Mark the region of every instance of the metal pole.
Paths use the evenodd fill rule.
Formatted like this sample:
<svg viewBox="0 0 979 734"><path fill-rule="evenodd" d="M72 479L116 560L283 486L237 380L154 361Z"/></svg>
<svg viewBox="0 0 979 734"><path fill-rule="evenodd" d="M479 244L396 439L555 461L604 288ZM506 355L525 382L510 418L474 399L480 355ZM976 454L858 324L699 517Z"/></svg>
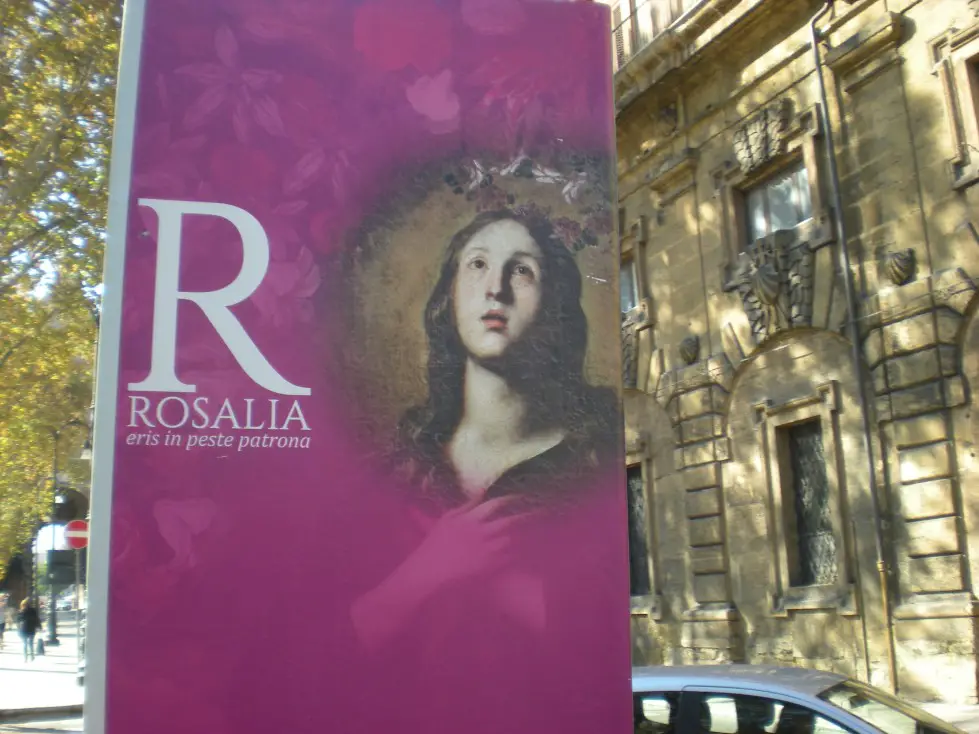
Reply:
<svg viewBox="0 0 979 734"><path fill-rule="evenodd" d="M75 567L75 613L76 635L76 662L80 664L81 660L82 652L81 615L80 599L81 577L81 550L76 549L74 553Z"/></svg>
<svg viewBox="0 0 979 734"><path fill-rule="evenodd" d="M856 291L851 268L851 260L844 220L842 199L832 126L828 108L828 96L824 79L820 47L820 36L815 24L833 8L833 0L827 0L826 4L809 22L811 47L820 101L819 109L826 147L826 158L832 191L835 226L840 268L844 283L844 292L848 313L848 334L851 341L851 358L862 408L863 448L867 456L869 488L874 525L874 542L881 597L881 608L885 629L888 657L888 670L892 691L898 692L898 677L888 580L889 574L883 539L881 509L878 496L877 475L872 439L873 427L867 396L868 392L858 324ZM868 659L868 676L870 673L870 663Z"/></svg>
<svg viewBox="0 0 979 734"><path fill-rule="evenodd" d="M39 578L38 573L39 569L40 539L40 530L43 525L41 513L41 481L35 484L35 506L37 514L36 521L36 528L29 547L31 563L31 583L28 595L34 608L39 608Z"/></svg>
<svg viewBox="0 0 979 734"><path fill-rule="evenodd" d="M50 598L48 616L48 637L46 641L46 646L59 646L60 642L57 636L57 614L53 564L56 547L55 538L55 524L57 512L58 474L58 441L60 437L60 431L52 431L53 441L53 467L52 490L52 500L50 524L51 540L51 553L48 558L47 569L48 580L50 585L49 594Z"/></svg>

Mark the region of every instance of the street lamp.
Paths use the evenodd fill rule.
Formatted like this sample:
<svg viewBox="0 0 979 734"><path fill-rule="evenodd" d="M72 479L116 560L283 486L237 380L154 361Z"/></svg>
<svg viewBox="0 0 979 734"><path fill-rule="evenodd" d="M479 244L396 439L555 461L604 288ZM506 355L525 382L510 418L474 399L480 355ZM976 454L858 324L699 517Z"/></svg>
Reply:
<svg viewBox="0 0 979 734"><path fill-rule="evenodd" d="M50 598L48 614L48 637L45 641L46 646L57 646L61 644L57 636L57 607L56 592L52 564L56 548L55 535L55 526L58 514L57 510L58 490L58 444L62 432L69 427L84 426L78 419L72 419L56 429L51 429L53 444L52 498L50 527L51 531L51 553L48 563L48 574Z"/></svg>
<svg viewBox="0 0 979 734"><path fill-rule="evenodd" d="M40 480L35 485L35 507L38 508L37 527L34 535L29 546L31 562L31 570L29 597L33 605L39 609L39 600L40 596L39 587L39 557L41 552L40 543L40 530L43 525L40 514L41 498L41 491L44 481Z"/></svg>

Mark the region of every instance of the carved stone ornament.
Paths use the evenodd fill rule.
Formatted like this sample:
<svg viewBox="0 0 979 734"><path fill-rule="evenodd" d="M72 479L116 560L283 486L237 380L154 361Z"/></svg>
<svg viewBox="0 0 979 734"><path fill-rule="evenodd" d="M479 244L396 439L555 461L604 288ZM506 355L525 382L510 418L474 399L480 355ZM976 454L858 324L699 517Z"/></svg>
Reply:
<svg viewBox="0 0 979 734"><path fill-rule="evenodd" d="M736 129L733 137L735 156L742 171L747 174L767 163L784 152L785 142L784 135L788 126L789 108L787 100L767 106Z"/></svg>
<svg viewBox="0 0 979 734"><path fill-rule="evenodd" d="M679 354L683 362L687 365L691 365L698 361L700 349L700 341L698 335L690 335L681 341L679 347Z"/></svg>
<svg viewBox="0 0 979 734"><path fill-rule="evenodd" d="M751 277L753 289L760 301L766 306L776 306L781 287L780 276L774 265L770 262L763 262L755 268Z"/></svg>
<svg viewBox="0 0 979 734"><path fill-rule="evenodd" d="M894 284L899 286L904 285L910 281L914 275L916 264L915 251L910 248L889 253L886 258L887 273L889 278Z"/></svg>
<svg viewBox="0 0 979 734"><path fill-rule="evenodd" d="M624 317L621 324L622 370L623 388L628 389L637 389L638 379L639 326L636 320Z"/></svg>
<svg viewBox="0 0 979 734"><path fill-rule="evenodd" d="M806 241L800 241L790 232L777 232L771 236L756 241L740 254L732 287L738 291L755 339L758 343L780 330L812 326L813 281L814 277L814 254Z"/></svg>

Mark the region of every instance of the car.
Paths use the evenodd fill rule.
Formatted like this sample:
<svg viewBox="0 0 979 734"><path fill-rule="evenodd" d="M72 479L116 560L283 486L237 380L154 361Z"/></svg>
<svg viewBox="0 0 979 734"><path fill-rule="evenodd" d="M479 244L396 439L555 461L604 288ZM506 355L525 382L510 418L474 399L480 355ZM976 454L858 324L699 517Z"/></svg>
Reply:
<svg viewBox="0 0 979 734"><path fill-rule="evenodd" d="M674 666L633 668L633 686L635 734L962 734L961 730L883 691L840 674L801 668L736 664L730 665Z"/></svg>

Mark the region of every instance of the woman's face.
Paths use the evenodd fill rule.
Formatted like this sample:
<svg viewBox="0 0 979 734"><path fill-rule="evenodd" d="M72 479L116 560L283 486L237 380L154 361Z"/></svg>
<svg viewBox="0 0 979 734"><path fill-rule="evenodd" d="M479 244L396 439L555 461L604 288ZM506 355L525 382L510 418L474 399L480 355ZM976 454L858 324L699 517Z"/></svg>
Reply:
<svg viewBox="0 0 979 734"><path fill-rule="evenodd" d="M525 226L513 220L501 220L488 225L476 233L461 250L453 295L456 327L462 343L470 355L478 359L502 358L511 344L519 342L535 321L541 302L541 249Z"/></svg>

